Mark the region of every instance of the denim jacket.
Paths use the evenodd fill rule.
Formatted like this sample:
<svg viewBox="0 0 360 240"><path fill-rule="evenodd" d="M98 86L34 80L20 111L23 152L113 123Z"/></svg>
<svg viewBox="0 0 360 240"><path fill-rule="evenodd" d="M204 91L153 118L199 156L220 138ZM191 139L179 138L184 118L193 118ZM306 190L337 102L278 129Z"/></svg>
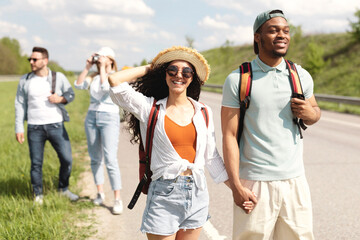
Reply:
<svg viewBox="0 0 360 240"><path fill-rule="evenodd" d="M24 121L27 120L28 96L29 80L35 76L35 73L30 73L29 76L26 74L22 76L19 82L16 95L15 102L15 132L20 133L24 132ZM62 113L64 121L69 121L69 117L68 113L65 108L65 105L73 101L75 96L74 92L71 85L65 76L65 75L60 72L56 72L56 81L55 92L56 94L65 98L67 102L64 104L60 103L56 104L60 109ZM51 87L52 79L51 71L49 68L48 75L47 79Z"/></svg>

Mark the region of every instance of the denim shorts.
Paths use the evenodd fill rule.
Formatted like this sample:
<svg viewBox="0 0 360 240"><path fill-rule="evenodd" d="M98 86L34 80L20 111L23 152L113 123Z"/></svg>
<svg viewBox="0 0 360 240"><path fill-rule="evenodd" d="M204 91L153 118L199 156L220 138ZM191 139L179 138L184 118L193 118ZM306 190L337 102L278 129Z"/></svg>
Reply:
<svg viewBox="0 0 360 240"><path fill-rule="evenodd" d="M170 235L174 234L179 230L194 229L202 227L209 218L208 210L209 204L209 197L207 188L204 190L200 190L195 184L192 176L179 176L174 179L166 179L160 178L156 181L152 181L150 185L145 210L143 216L141 230L143 233L147 233L159 235Z"/></svg>

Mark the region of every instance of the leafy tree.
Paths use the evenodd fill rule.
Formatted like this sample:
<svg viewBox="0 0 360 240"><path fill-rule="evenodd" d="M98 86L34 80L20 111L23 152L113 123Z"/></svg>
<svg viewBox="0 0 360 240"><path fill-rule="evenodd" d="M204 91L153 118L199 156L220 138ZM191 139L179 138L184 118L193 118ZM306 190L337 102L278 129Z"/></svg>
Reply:
<svg viewBox="0 0 360 240"><path fill-rule="evenodd" d="M17 61L16 56L13 55L11 51L8 47L4 46L4 44L0 42L0 63L1 61L0 68L0 74L12 74L17 72Z"/></svg>
<svg viewBox="0 0 360 240"><path fill-rule="evenodd" d="M26 58L26 55L25 57L21 55L21 48L19 42L15 39L11 39L8 37L2 37L4 38L0 39L0 44L2 49L1 51L0 62L2 62L2 66L0 68L0 73L3 74L22 74L27 72L30 71L30 68Z"/></svg>
<svg viewBox="0 0 360 240"><path fill-rule="evenodd" d="M145 59L143 59L140 64L140 66L143 66L148 64L148 61Z"/></svg>
<svg viewBox="0 0 360 240"><path fill-rule="evenodd" d="M291 42L296 43L300 42L303 36L303 32L301 26L297 26L293 25L290 23L289 26L290 28L290 32Z"/></svg>
<svg viewBox="0 0 360 240"><path fill-rule="evenodd" d="M350 25L352 29L352 34L355 39L355 40L360 42L360 10L357 10L354 14L357 18L357 22L350 22Z"/></svg>
<svg viewBox="0 0 360 240"><path fill-rule="evenodd" d="M194 48L194 41L195 41L192 37L188 36L185 36L186 42L188 47L190 48Z"/></svg>
<svg viewBox="0 0 360 240"><path fill-rule="evenodd" d="M325 67L326 63L324 60L324 48L314 42L310 42L307 47L305 54L304 63L305 68L308 70L311 75L315 75L321 72L324 67Z"/></svg>

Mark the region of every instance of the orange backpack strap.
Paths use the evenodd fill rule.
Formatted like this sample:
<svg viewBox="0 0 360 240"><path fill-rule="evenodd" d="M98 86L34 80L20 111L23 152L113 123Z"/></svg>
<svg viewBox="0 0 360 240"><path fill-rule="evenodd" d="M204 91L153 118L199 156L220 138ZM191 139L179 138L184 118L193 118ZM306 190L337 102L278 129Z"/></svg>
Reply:
<svg viewBox="0 0 360 240"><path fill-rule="evenodd" d="M152 145L154 132L159 112L160 105L156 105L156 100L154 100L149 116L147 128L145 150L140 136L139 155L140 160L139 173L140 181L132 198L128 206L129 209L132 209L136 203L141 193L147 194L148 189L151 181L151 177L152 173L150 169L151 159Z"/></svg>
<svg viewBox="0 0 360 240"><path fill-rule="evenodd" d="M250 104L251 95L252 79L252 72L251 63L249 62L243 62L239 67L240 72L239 83L239 89L240 111L240 115L238 129L238 137L237 135L238 144L240 144L240 141L243 130L244 120L245 113Z"/></svg>
<svg viewBox="0 0 360 240"><path fill-rule="evenodd" d="M300 80L300 78L295 65L292 61L286 60L285 59L287 70L288 68L289 74L289 79L292 91L292 98L298 98L304 100L305 100L305 98ZM304 131L307 128L302 119L298 119L297 117L294 117L293 121L298 127L301 140L303 137L302 132L302 128Z"/></svg>

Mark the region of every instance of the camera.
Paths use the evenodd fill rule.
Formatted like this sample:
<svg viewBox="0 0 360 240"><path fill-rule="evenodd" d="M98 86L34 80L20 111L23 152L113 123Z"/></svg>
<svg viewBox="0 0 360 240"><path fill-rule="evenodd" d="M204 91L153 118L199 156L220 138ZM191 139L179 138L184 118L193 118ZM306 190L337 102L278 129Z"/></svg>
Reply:
<svg viewBox="0 0 360 240"><path fill-rule="evenodd" d="M101 56L97 54L95 55L94 55L92 59L92 63L97 63L100 57Z"/></svg>

